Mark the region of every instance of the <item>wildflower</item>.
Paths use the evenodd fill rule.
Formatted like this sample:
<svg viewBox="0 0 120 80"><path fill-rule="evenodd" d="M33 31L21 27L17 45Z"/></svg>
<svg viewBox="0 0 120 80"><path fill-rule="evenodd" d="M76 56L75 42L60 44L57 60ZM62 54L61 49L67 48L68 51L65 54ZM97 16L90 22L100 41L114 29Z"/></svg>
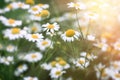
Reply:
<svg viewBox="0 0 120 80"><path fill-rule="evenodd" d="M27 76L29 77L24 77L23 80L38 80L38 78L36 77Z"/></svg>
<svg viewBox="0 0 120 80"><path fill-rule="evenodd" d="M35 34L29 34L25 35L25 38L29 41L35 42L36 41L41 41L43 39L43 35L38 33L33 33Z"/></svg>
<svg viewBox="0 0 120 80"><path fill-rule="evenodd" d="M43 27L43 31L50 32L50 33L54 33L54 32L59 30L59 28L60 28L58 24L56 23L51 24L47 23L48 24L43 24L42 27Z"/></svg>
<svg viewBox="0 0 120 80"><path fill-rule="evenodd" d="M49 7L49 5L47 4L37 4L38 6L44 9L50 8Z"/></svg>
<svg viewBox="0 0 120 80"><path fill-rule="evenodd" d="M57 67L62 69L66 69L70 68L70 65L64 60L59 60L56 65Z"/></svg>
<svg viewBox="0 0 120 80"><path fill-rule="evenodd" d="M15 71L15 75L18 76L29 68L28 67L26 64L22 64L20 65L19 65Z"/></svg>
<svg viewBox="0 0 120 80"><path fill-rule="evenodd" d="M33 52L35 53L30 53L25 56L24 59L25 60L29 62L36 62L42 59L42 54L39 52Z"/></svg>
<svg viewBox="0 0 120 80"><path fill-rule="evenodd" d="M84 58L79 58L76 60L72 62L76 65L75 66L80 68L83 69L89 66L89 61Z"/></svg>
<svg viewBox="0 0 120 80"><path fill-rule="evenodd" d="M10 40L14 40L19 38L23 38L23 37L26 33L26 31L24 30L19 29L21 28L14 27L16 28L7 29L3 31L4 37L6 37L10 39Z"/></svg>
<svg viewBox="0 0 120 80"><path fill-rule="evenodd" d="M39 14L42 10L43 9L38 6L35 6L31 7L28 11L29 13L34 14Z"/></svg>
<svg viewBox="0 0 120 80"><path fill-rule="evenodd" d="M61 37L64 41L68 41L69 42L74 41L74 39L78 39L78 38L80 35L80 33L72 29L67 29L69 30L66 30L64 34L61 35Z"/></svg>
<svg viewBox="0 0 120 80"><path fill-rule="evenodd" d="M39 49L43 51L48 47L52 47L52 42L48 39L44 39L46 40L38 41L36 44Z"/></svg>
<svg viewBox="0 0 120 80"><path fill-rule="evenodd" d="M6 26L10 26L12 27L21 26L22 25L22 21L18 20L16 20L11 18L9 19L5 19L1 22Z"/></svg>
<svg viewBox="0 0 120 80"><path fill-rule="evenodd" d="M30 7L30 5L20 2L15 3L17 4L18 8L25 9L29 9Z"/></svg>
<svg viewBox="0 0 120 80"><path fill-rule="evenodd" d="M75 3L71 2L67 4L69 8L73 8L82 10L86 9L86 8L85 4L78 2Z"/></svg>
<svg viewBox="0 0 120 80"><path fill-rule="evenodd" d="M17 46L15 46L11 44L10 44L6 46L6 51L11 52L13 52L17 51Z"/></svg>
<svg viewBox="0 0 120 80"><path fill-rule="evenodd" d="M51 79L52 78L58 78L64 73L66 72L61 69L57 68L53 68L50 72Z"/></svg>
<svg viewBox="0 0 120 80"><path fill-rule="evenodd" d="M87 35L87 40L91 41L95 41L95 36L91 35Z"/></svg>
<svg viewBox="0 0 120 80"><path fill-rule="evenodd" d="M0 57L0 63L2 63L6 65L9 65L15 63L13 62L14 60L13 56L8 56L6 57Z"/></svg>
<svg viewBox="0 0 120 80"><path fill-rule="evenodd" d="M36 33L41 31L41 27L39 23L34 23L28 27L28 32L31 33Z"/></svg>
<svg viewBox="0 0 120 80"><path fill-rule="evenodd" d="M40 14L42 18L46 18L49 17L50 14L48 10L42 10Z"/></svg>

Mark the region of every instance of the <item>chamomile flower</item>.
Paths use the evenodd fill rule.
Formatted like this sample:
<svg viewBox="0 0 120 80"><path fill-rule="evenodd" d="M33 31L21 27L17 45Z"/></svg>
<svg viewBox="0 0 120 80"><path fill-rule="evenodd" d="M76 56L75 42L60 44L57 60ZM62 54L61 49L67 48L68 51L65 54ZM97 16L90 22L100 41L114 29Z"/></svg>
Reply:
<svg viewBox="0 0 120 80"><path fill-rule="evenodd" d="M75 3L71 2L67 4L69 8L73 8L82 10L86 9L86 8L85 4L78 2Z"/></svg>
<svg viewBox="0 0 120 80"><path fill-rule="evenodd" d="M15 46L11 44L10 44L6 46L6 51L11 52L13 52L17 51L17 46Z"/></svg>
<svg viewBox="0 0 120 80"><path fill-rule="evenodd" d="M39 49L43 51L48 47L52 47L52 42L48 39L44 39L46 40L38 41L36 44Z"/></svg>
<svg viewBox="0 0 120 80"><path fill-rule="evenodd" d="M31 7L28 11L29 13L34 14L39 14L42 10L43 9L38 6L35 6Z"/></svg>
<svg viewBox="0 0 120 80"><path fill-rule="evenodd" d="M28 32L31 33L36 33L41 31L41 25L38 23L34 23L28 27Z"/></svg>
<svg viewBox="0 0 120 80"><path fill-rule="evenodd" d="M59 68L53 68L50 72L51 79L52 78L58 78L64 73L66 72Z"/></svg>
<svg viewBox="0 0 120 80"><path fill-rule="evenodd" d="M21 76L19 75L24 72L28 69L28 66L25 64L22 64L18 66L14 73L16 77L17 76Z"/></svg>
<svg viewBox="0 0 120 80"><path fill-rule="evenodd" d="M91 41L95 41L95 36L90 34L88 35L87 36L87 40Z"/></svg>
<svg viewBox="0 0 120 80"><path fill-rule="evenodd" d="M54 24L46 23L48 24L43 24L42 27L43 27L43 31L50 32L50 33L54 33L54 32L59 30L60 27L59 26L57 23L52 23Z"/></svg>
<svg viewBox="0 0 120 80"><path fill-rule="evenodd" d="M79 38L80 37L80 33L79 32L72 29L67 29L69 30L66 30L64 34L61 35L61 37L64 41L68 41L69 42L74 41L74 40Z"/></svg>
<svg viewBox="0 0 120 80"><path fill-rule="evenodd" d="M70 65L64 60L59 60L56 65L57 67L62 69L66 69L70 68Z"/></svg>
<svg viewBox="0 0 120 80"><path fill-rule="evenodd" d="M29 77L24 77L23 80L38 80L38 78L36 77L27 76Z"/></svg>
<svg viewBox="0 0 120 80"><path fill-rule="evenodd" d="M9 65L14 63L14 59L13 56L8 56L6 57L0 57L0 63L2 63L6 65Z"/></svg>
<svg viewBox="0 0 120 80"><path fill-rule="evenodd" d="M43 35L38 33L33 33L35 34L29 34L25 35L25 38L29 41L35 42L36 41L41 41L43 39Z"/></svg>
<svg viewBox="0 0 120 80"><path fill-rule="evenodd" d="M18 2L16 3L18 7L18 8L25 9L29 9L30 7L31 6L22 2Z"/></svg>
<svg viewBox="0 0 120 80"><path fill-rule="evenodd" d="M18 66L17 69L18 72L22 73L28 69L28 66L26 64L22 64Z"/></svg>
<svg viewBox="0 0 120 80"><path fill-rule="evenodd" d="M9 19L5 18L7 19L5 19L1 22L6 26L10 26L12 27L21 26L22 25L22 21L20 20L16 20L11 18Z"/></svg>
<svg viewBox="0 0 120 80"><path fill-rule="evenodd" d="M10 40L14 40L19 38L23 38L23 37L26 33L26 31L24 30L19 29L21 28L14 27L16 28L7 29L3 31L4 37L6 37L10 39Z"/></svg>
<svg viewBox="0 0 120 80"><path fill-rule="evenodd" d="M49 5L47 4L37 4L38 6L44 9L50 8L49 7Z"/></svg>
<svg viewBox="0 0 120 80"><path fill-rule="evenodd" d="M76 65L75 66L80 68L83 69L89 66L89 61L84 58L80 57L82 58L79 58L76 60L72 62Z"/></svg>
<svg viewBox="0 0 120 80"><path fill-rule="evenodd" d="M25 60L29 62L36 62L41 60L42 58L42 54L39 52L32 52L34 53L30 53L25 56L24 59Z"/></svg>

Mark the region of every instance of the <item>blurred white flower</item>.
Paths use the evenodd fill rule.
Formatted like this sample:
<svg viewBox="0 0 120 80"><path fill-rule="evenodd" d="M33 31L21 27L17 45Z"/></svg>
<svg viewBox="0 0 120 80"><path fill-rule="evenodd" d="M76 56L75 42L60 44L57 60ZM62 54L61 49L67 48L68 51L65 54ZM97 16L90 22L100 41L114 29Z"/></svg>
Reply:
<svg viewBox="0 0 120 80"><path fill-rule="evenodd" d="M37 77L33 77L29 76L27 77L23 77L23 80L38 80L38 78Z"/></svg>
<svg viewBox="0 0 120 80"><path fill-rule="evenodd" d="M40 52L30 52L30 53L25 55L24 60L25 60L29 62L37 62L41 60L43 56Z"/></svg>

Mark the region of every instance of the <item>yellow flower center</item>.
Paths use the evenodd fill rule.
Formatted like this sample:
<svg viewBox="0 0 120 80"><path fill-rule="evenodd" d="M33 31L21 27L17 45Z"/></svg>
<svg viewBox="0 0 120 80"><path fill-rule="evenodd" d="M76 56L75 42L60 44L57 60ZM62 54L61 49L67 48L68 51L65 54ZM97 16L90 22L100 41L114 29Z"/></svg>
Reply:
<svg viewBox="0 0 120 80"><path fill-rule="evenodd" d="M21 3L19 3L18 6L21 7L24 5Z"/></svg>
<svg viewBox="0 0 120 80"><path fill-rule="evenodd" d="M118 73L119 74L115 74L115 77L120 78L120 74Z"/></svg>
<svg viewBox="0 0 120 80"><path fill-rule="evenodd" d="M32 34L32 38L37 39L38 39L38 35L34 34Z"/></svg>
<svg viewBox="0 0 120 80"><path fill-rule="evenodd" d="M31 56L33 59L38 57L37 56L36 54L32 54Z"/></svg>
<svg viewBox="0 0 120 80"><path fill-rule="evenodd" d="M73 37L75 35L75 31L71 29L68 29L66 32L66 36L69 37Z"/></svg>
<svg viewBox="0 0 120 80"><path fill-rule="evenodd" d="M86 62L83 60L79 60L79 64L84 64Z"/></svg>
<svg viewBox="0 0 120 80"><path fill-rule="evenodd" d="M15 22L15 20L13 19L9 19L8 22L10 24L14 24Z"/></svg>
<svg viewBox="0 0 120 80"><path fill-rule="evenodd" d="M57 72L54 74L59 75L61 74L61 71L55 71Z"/></svg>
<svg viewBox="0 0 120 80"><path fill-rule="evenodd" d="M60 60L59 63L60 65L65 66L67 64L66 61L62 60Z"/></svg>
<svg viewBox="0 0 120 80"><path fill-rule="evenodd" d="M22 69L23 67L23 65L21 65L17 68Z"/></svg>
<svg viewBox="0 0 120 80"><path fill-rule="evenodd" d="M29 4L34 4L34 0L26 0L26 3Z"/></svg>
<svg viewBox="0 0 120 80"><path fill-rule="evenodd" d="M11 4L10 3L7 7L7 8L12 9L13 8Z"/></svg>
<svg viewBox="0 0 120 80"><path fill-rule="evenodd" d="M73 5L76 7L78 7L81 6L77 3Z"/></svg>
<svg viewBox="0 0 120 80"><path fill-rule="evenodd" d="M13 33L11 34L19 34L20 32L20 28L12 28L11 32Z"/></svg>
<svg viewBox="0 0 120 80"><path fill-rule="evenodd" d="M49 29L53 29L54 27L54 25L50 24L46 27Z"/></svg>
<svg viewBox="0 0 120 80"><path fill-rule="evenodd" d="M34 32L35 32L39 29L35 26L34 26L30 29Z"/></svg>
<svg viewBox="0 0 120 80"><path fill-rule="evenodd" d="M103 71L101 76L104 77L106 77L108 75L104 72L106 71Z"/></svg>
<svg viewBox="0 0 120 80"><path fill-rule="evenodd" d="M55 67L57 62L56 61L52 61L51 64L52 67Z"/></svg>
<svg viewBox="0 0 120 80"><path fill-rule="evenodd" d="M35 80L32 78L28 79L31 80Z"/></svg>
<svg viewBox="0 0 120 80"><path fill-rule="evenodd" d="M48 10L42 10L41 15L41 17L46 17L50 15L48 14L50 14Z"/></svg>
<svg viewBox="0 0 120 80"><path fill-rule="evenodd" d="M35 7L32 8L33 11L37 11L39 9Z"/></svg>
<svg viewBox="0 0 120 80"><path fill-rule="evenodd" d="M13 47L14 46L11 45L7 46L7 48L12 49Z"/></svg>
<svg viewBox="0 0 120 80"><path fill-rule="evenodd" d="M42 44L44 46L48 44L48 42L47 41L43 41Z"/></svg>

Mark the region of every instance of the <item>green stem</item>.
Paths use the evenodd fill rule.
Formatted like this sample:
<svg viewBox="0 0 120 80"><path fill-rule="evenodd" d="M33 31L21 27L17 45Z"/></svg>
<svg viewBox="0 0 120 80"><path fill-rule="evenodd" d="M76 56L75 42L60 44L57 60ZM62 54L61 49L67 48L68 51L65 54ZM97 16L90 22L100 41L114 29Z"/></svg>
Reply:
<svg viewBox="0 0 120 80"><path fill-rule="evenodd" d="M82 32L82 29L81 29L78 17L78 11L76 9L76 19L78 24L79 30L81 34L82 39L84 39L84 36Z"/></svg>

